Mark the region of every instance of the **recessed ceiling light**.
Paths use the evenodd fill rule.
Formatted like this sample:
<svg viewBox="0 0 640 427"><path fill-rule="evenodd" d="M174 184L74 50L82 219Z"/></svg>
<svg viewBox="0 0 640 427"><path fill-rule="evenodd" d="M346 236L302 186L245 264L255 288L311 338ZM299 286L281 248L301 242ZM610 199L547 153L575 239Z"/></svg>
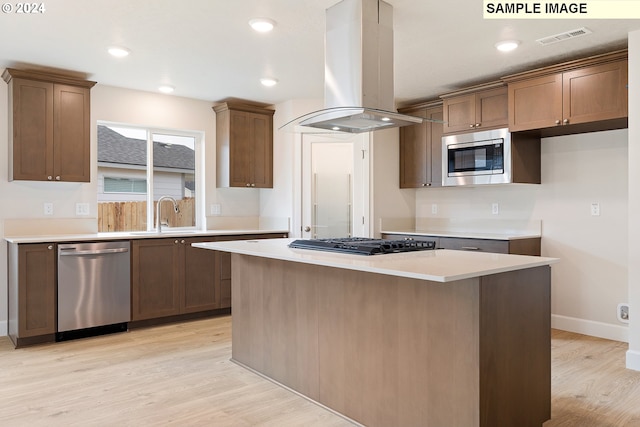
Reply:
<svg viewBox="0 0 640 427"><path fill-rule="evenodd" d="M261 78L260 81L262 85L269 87L271 87L277 84L278 82L278 80L274 78L271 78L267 77L265 78Z"/></svg>
<svg viewBox="0 0 640 427"><path fill-rule="evenodd" d="M108 51L112 56L120 58L125 57L129 55L131 51L128 49L124 47L114 46L108 48Z"/></svg>
<svg viewBox="0 0 640 427"><path fill-rule="evenodd" d="M274 29L276 22L268 18L254 18L249 21L249 25L257 32L268 32Z"/></svg>
<svg viewBox="0 0 640 427"><path fill-rule="evenodd" d="M162 85L158 87L158 89L159 91L166 94L172 93L175 89L175 87L170 85Z"/></svg>
<svg viewBox="0 0 640 427"><path fill-rule="evenodd" d="M506 41L503 41L495 44L495 47L499 50L503 52L507 52L511 51L515 49L519 46L519 42L514 40L510 40Z"/></svg>

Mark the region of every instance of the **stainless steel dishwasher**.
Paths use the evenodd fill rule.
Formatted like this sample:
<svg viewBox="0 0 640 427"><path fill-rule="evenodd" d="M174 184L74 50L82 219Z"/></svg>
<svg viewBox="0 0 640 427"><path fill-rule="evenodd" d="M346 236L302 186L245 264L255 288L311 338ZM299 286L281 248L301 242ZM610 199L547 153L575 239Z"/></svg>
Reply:
<svg viewBox="0 0 640 427"><path fill-rule="evenodd" d="M116 326L126 331L126 322L130 321L130 241L110 241L100 242L65 244L58 244L58 286L57 307L58 321L57 325L58 339L64 339L64 332L82 330L110 325Z"/></svg>

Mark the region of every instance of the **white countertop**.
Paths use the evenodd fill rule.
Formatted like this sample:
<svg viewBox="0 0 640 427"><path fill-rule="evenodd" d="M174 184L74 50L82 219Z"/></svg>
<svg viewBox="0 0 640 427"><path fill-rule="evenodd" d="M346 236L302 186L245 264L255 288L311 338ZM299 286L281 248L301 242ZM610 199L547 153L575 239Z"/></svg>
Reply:
<svg viewBox="0 0 640 427"><path fill-rule="evenodd" d="M10 243L47 243L68 242L118 240L126 240L156 238L179 237L221 236L228 235L237 235L256 234L289 233L289 230L273 229L244 229L240 230L167 230L160 233L153 231L127 232L117 232L85 234L63 234L49 235L27 236L5 236L4 239Z"/></svg>
<svg viewBox="0 0 640 427"><path fill-rule="evenodd" d="M292 249L287 246L293 239L270 239L268 240L244 240L221 242L194 243L192 246L201 248L289 261L368 272L440 282L448 282L498 273L548 265L560 261L554 258L447 250L432 250L416 252L378 255L368 256L300 249Z"/></svg>
<svg viewBox="0 0 640 427"><path fill-rule="evenodd" d="M512 232L500 232L462 231L443 231L406 229L408 230L382 230L381 234L396 234L422 236L447 237L479 239L494 240L512 240L534 238L541 238L540 234L536 234L528 233L520 234Z"/></svg>

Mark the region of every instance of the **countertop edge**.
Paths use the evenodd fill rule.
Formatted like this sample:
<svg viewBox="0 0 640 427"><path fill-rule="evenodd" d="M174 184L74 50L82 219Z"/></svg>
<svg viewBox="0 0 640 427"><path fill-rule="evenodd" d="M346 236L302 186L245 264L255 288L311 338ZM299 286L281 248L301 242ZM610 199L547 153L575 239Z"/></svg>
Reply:
<svg viewBox="0 0 640 427"><path fill-rule="evenodd" d="M412 230L408 231L398 230L382 230L380 234L390 234L405 235L442 237L461 238L504 241L537 238L541 238L541 234L527 234L507 233L503 234L499 233L469 232L455 231L420 231Z"/></svg>
<svg viewBox="0 0 640 427"><path fill-rule="evenodd" d="M498 254L482 254L442 249L436 250L446 255L451 254L472 257L477 256L520 257L524 261L519 264L503 266L492 268L485 268L480 271L474 271L457 274L436 275L419 272L350 264L346 261L355 259L346 257L362 257L362 255L332 254L345 256L342 261L338 258L333 259L319 259L314 256L316 251L301 249L290 249L286 253L262 251L250 248L230 247L224 244L232 242L206 242L204 243L193 243L192 246L200 248L280 260L308 264L346 269L366 272L438 282L450 282L500 273L548 265L558 262L557 258L518 255ZM387 257L404 255L407 256L415 256L416 252L411 254L397 254L383 255ZM275 239L267 242L271 244L292 239ZM251 243L251 241L236 241L235 243ZM323 252L326 258L328 253Z"/></svg>
<svg viewBox="0 0 640 427"><path fill-rule="evenodd" d="M4 240L9 243L48 243L69 242L92 241L132 240L155 238L191 237L224 236L233 235L262 234L288 234L290 230L278 229L251 229L247 230L209 230L165 232L160 233L148 232L124 232L81 234L47 235L37 236L5 236Z"/></svg>

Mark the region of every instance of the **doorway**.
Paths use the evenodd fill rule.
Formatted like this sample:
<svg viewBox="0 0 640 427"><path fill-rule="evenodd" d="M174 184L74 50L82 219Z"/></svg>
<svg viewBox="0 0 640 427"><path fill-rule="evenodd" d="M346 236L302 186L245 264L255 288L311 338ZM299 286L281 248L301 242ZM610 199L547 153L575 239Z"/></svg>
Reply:
<svg viewBox="0 0 640 427"><path fill-rule="evenodd" d="M369 133L363 134L302 134L302 183L301 236L307 238L369 237Z"/></svg>

